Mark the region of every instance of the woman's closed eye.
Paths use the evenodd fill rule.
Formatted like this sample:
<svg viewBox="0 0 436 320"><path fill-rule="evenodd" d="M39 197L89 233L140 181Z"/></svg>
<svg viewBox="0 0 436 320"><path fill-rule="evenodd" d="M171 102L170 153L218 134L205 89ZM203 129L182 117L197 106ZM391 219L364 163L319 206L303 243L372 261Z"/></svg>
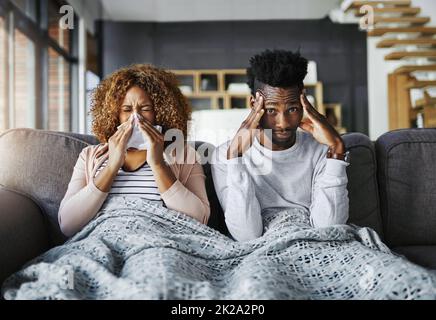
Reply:
<svg viewBox="0 0 436 320"><path fill-rule="evenodd" d="M142 106L140 110L142 111L140 112L146 112L153 111L153 108L150 106Z"/></svg>

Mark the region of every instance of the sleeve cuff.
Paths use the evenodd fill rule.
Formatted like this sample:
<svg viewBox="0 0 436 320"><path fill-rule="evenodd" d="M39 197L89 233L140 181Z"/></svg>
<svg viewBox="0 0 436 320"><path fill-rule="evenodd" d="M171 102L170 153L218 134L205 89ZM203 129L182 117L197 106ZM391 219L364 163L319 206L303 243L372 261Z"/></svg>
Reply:
<svg viewBox="0 0 436 320"><path fill-rule="evenodd" d="M163 193L161 195L162 200L165 202L169 199L173 197L183 186L183 184L178 180L176 180L170 188Z"/></svg>
<svg viewBox="0 0 436 320"><path fill-rule="evenodd" d="M97 188L95 184L93 179L91 179L88 185L89 188L92 194L94 194L100 197L104 197L108 195L110 193L108 192L104 192Z"/></svg>
<svg viewBox="0 0 436 320"><path fill-rule="evenodd" d="M325 174L327 174L333 176L338 176L338 177L346 175L346 167L350 164L346 162L341 160L333 159L327 159L326 161Z"/></svg>

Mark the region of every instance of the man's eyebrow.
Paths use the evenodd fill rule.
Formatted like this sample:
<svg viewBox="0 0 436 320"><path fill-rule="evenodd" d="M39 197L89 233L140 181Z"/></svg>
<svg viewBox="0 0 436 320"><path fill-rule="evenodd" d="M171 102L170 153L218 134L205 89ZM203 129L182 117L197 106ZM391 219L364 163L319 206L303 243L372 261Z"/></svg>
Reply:
<svg viewBox="0 0 436 320"><path fill-rule="evenodd" d="M289 100L285 102L286 105L299 106L301 106L298 100ZM275 101L267 101L269 100L265 101L265 105L272 105L276 106L279 105L279 102Z"/></svg>
<svg viewBox="0 0 436 320"><path fill-rule="evenodd" d="M280 103L273 101L265 101L265 105L271 105L276 106Z"/></svg>

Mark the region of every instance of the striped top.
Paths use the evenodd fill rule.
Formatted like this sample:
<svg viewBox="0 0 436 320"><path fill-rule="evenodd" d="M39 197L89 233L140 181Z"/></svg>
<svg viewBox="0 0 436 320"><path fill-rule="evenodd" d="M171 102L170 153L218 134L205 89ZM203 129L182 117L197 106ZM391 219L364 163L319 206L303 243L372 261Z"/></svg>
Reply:
<svg viewBox="0 0 436 320"><path fill-rule="evenodd" d="M109 194L116 195L130 195L140 197L152 201L162 201L160 193L156 184L154 176L150 166L146 163L135 171L124 171L121 167L119 170L110 189ZM95 177L106 167L108 160L106 160L96 172Z"/></svg>

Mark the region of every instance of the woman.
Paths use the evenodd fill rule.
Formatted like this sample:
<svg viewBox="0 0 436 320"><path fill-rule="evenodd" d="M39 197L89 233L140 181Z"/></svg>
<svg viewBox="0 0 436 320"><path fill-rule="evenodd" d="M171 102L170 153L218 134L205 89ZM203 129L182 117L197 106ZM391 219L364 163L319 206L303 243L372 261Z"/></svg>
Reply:
<svg viewBox="0 0 436 320"><path fill-rule="evenodd" d="M95 217L109 194L141 197L164 205L168 208L181 212L207 225L210 212L205 186L205 176L201 165L194 161L175 161L176 155L164 153L164 133L171 128L181 130L186 138L187 122L190 117L190 109L179 89L175 75L150 65L135 65L116 71L101 83L95 90L93 94L91 113L93 117L93 132L102 144L84 148L77 161L66 193L60 205L58 216L60 227L63 233L70 237L79 231ZM134 113L139 120L138 125L140 130L149 142L148 150L126 149L134 126ZM184 159L196 151L186 146L184 150ZM164 129L161 134L154 125L159 125Z"/></svg>

